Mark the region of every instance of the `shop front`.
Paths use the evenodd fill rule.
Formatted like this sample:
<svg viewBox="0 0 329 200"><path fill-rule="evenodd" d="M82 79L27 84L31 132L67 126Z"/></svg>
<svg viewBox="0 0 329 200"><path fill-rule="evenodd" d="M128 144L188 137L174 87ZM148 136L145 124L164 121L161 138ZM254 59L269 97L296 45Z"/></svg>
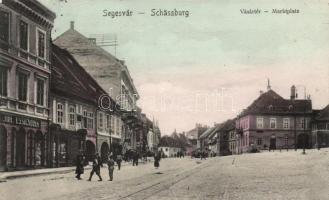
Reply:
<svg viewBox="0 0 329 200"><path fill-rule="evenodd" d="M121 143L121 139L116 138L112 138L110 149L110 150L115 156L119 154L120 154L124 153L122 152L123 148Z"/></svg>
<svg viewBox="0 0 329 200"><path fill-rule="evenodd" d="M99 134L98 133L97 138L98 152L100 155L103 162L106 162L109 154L110 152L110 137L108 136L103 135Z"/></svg>
<svg viewBox="0 0 329 200"><path fill-rule="evenodd" d="M46 166L46 151L47 147L46 143L47 137L48 124L47 120L30 117L3 112L0 115L0 171L11 170L17 170L33 168L40 168Z"/></svg>
<svg viewBox="0 0 329 200"><path fill-rule="evenodd" d="M51 144L52 148L50 154L51 152L51 167L61 167L70 166L74 165L77 155L86 153L85 152L86 140L86 137L87 133L85 129L81 129L77 131L73 131L69 130L61 129L59 125L53 124L52 124L50 129L51 131Z"/></svg>

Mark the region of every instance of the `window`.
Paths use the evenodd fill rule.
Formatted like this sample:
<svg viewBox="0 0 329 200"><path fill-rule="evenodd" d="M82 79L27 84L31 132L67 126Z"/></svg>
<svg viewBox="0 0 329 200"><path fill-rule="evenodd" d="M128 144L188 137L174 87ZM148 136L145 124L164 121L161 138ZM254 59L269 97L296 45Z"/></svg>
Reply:
<svg viewBox="0 0 329 200"><path fill-rule="evenodd" d="M270 127L271 129L275 129L276 127L276 118L271 118L270 121Z"/></svg>
<svg viewBox="0 0 329 200"><path fill-rule="evenodd" d="M99 113L99 127L102 128L103 126L103 113Z"/></svg>
<svg viewBox="0 0 329 200"><path fill-rule="evenodd" d="M91 112L89 112L88 115L87 124L87 128L93 128L94 118L94 114Z"/></svg>
<svg viewBox="0 0 329 200"><path fill-rule="evenodd" d="M88 114L86 110L84 110L83 113L82 126L83 128L87 128L87 122Z"/></svg>
<svg viewBox="0 0 329 200"><path fill-rule="evenodd" d="M69 124L71 125L75 125L75 107L74 106L70 106L69 109Z"/></svg>
<svg viewBox="0 0 329 200"><path fill-rule="evenodd" d="M7 43L9 42L9 13L2 11L0 11L0 41Z"/></svg>
<svg viewBox="0 0 329 200"><path fill-rule="evenodd" d="M27 92L28 86L27 88L28 80L28 75L24 73L19 72L18 75L18 100L23 101L27 101Z"/></svg>
<svg viewBox="0 0 329 200"><path fill-rule="evenodd" d="M37 90L36 88L37 92L37 103L38 105L42 105L43 107L44 103L44 80L38 79L37 80Z"/></svg>
<svg viewBox="0 0 329 200"><path fill-rule="evenodd" d="M284 118L283 121L283 128L285 129L289 129L289 127L290 123L289 118Z"/></svg>
<svg viewBox="0 0 329 200"><path fill-rule="evenodd" d="M263 128L263 118L261 117L257 117L256 121L257 123L257 128Z"/></svg>
<svg viewBox="0 0 329 200"><path fill-rule="evenodd" d="M63 104L59 104L61 103L57 104L57 123L62 124L63 124Z"/></svg>
<svg viewBox="0 0 329 200"><path fill-rule="evenodd" d="M301 119L301 128L303 129L307 129L307 120L305 119Z"/></svg>
<svg viewBox="0 0 329 200"><path fill-rule="evenodd" d="M20 40L20 48L26 51L28 51L28 24L23 21L20 21L20 34L19 32Z"/></svg>
<svg viewBox="0 0 329 200"><path fill-rule="evenodd" d="M7 84L8 76L8 72L6 68L0 67L0 96L7 96Z"/></svg>
<svg viewBox="0 0 329 200"><path fill-rule="evenodd" d="M45 33L39 30L38 29L37 36L37 42L38 52L38 56L42 58L45 58Z"/></svg>
<svg viewBox="0 0 329 200"><path fill-rule="evenodd" d="M262 145L262 138L258 138L257 141L257 145Z"/></svg>

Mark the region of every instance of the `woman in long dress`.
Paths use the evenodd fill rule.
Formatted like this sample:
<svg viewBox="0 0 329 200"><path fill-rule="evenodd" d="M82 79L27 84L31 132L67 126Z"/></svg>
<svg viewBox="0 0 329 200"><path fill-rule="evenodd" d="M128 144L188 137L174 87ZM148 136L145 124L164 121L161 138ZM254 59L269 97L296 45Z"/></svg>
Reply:
<svg viewBox="0 0 329 200"><path fill-rule="evenodd" d="M155 152L154 157L154 167L156 168L160 167L159 166L160 157L159 152Z"/></svg>

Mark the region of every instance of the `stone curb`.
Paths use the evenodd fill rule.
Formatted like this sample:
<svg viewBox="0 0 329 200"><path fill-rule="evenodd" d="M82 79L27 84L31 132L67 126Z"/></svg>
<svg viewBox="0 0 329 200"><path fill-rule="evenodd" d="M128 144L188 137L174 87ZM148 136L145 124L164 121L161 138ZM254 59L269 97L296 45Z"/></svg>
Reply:
<svg viewBox="0 0 329 200"><path fill-rule="evenodd" d="M6 180L21 178L25 178L28 177L45 175L54 174L63 174L75 171L75 167L66 167L64 168L48 168L48 171L46 167L44 170L45 171L35 170L16 171L12 172L3 172L3 174L0 173L0 183L2 182L6 182ZM124 162L123 161L122 166L132 165L132 163L130 162ZM92 167L88 165L83 168L86 170L91 169ZM152 162L152 161L147 162L139 161L140 164L146 164ZM104 167L106 167L106 164L103 164Z"/></svg>

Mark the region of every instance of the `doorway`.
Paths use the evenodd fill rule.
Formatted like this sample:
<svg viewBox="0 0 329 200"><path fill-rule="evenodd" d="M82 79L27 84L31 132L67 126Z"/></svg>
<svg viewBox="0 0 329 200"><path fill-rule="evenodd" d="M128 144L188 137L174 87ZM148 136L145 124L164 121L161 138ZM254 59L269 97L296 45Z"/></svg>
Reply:
<svg viewBox="0 0 329 200"><path fill-rule="evenodd" d="M276 148L276 137L274 136L273 138L273 135L270 139L270 149L271 149L275 150Z"/></svg>
<svg viewBox="0 0 329 200"><path fill-rule="evenodd" d="M86 157L87 161L92 161L94 157L95 153L95 147L94 143L89 140L87 140L86 143Z"/></svg>
<svg viewBox="0 0 329 200"><path fill-rule="evenodd" d="M25 167L25 149L26 133L24 129L22 128L17 132L16 139L16 167Z"/></svg>
<svg viewBox="0 0 329 200"><path fill-rule="evenodd" d="M6 128L2 126L0 126L0 171L1 171L5 170L6 164L7 148L7 135Z"/></svg>

